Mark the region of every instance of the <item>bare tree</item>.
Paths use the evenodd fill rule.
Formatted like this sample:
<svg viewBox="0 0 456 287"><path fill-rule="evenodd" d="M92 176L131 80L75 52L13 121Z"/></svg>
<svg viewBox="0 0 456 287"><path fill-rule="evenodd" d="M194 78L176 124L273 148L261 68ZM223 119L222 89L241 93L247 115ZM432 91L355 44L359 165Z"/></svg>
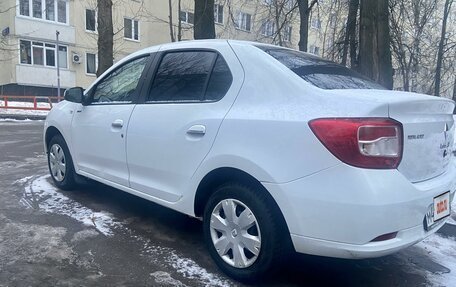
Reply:
<svg viewBox="0 0 456 287"><path fill-rule="evenodd" d="M442 69L443 58L444 54L444 50L446 42L447 24L448 17L453 3L453 0L445 0L445 1L442 24L441 35L439 43L435 76L434 95L435 96L440 96L441 77Z"/></svg>
<svg viewBox="0 0 456 287"><path fill-rule="evenodd" d="M357 60L356 31L357 19L359 7L359 0L350 0L349 5L348 17L347 18L345 35L344 42L342 60L342 64L345 65L347 64L348 51L350 51L350 59L351 67L356 69L357 63L356 65Z"/></svg>
<svg viewBox="0 0 456 287"><path fill-rule="evenodd" d="M318 3L318 0L312 0L309 7L309 1L307 0L297 0L300 16L300 28L299 35L300 33L300 38L298 46L300 51L307 51L308 41L308 37L309 17L310 13L314 5Z"/></svg>
<svg viewBox="0 0 456 287"><path fill-rule="evenodd" d="M114 34L113 30L112 9L113 4L111 0L97 0L98 12L98 63L97 76L99 76L109 68L113 65Z"/></svg>
<svg viewBox="0 0 456 287"><path fill-rule="evenodd" d="M363 74L378 82L389 89L393 89L393 74L390 44L390 37L388 9L388 0L362 0L360 7L360 28L359 63L359 71Z"/></svg>
<svg viewBox="0 0 456 287"><path fill-rule="evenodd" d="M168 0L169 12L169 29L171 42L175 42L174 32L173 27L173 13L172 4L172 0Z"/></svg>
<svg viewBox="0 0 456 287"><path fill-rule="evenodd" d="M194 39L214 39L216 35L215 34L214 9L214 0L195 0L194 17Z"/></svg>

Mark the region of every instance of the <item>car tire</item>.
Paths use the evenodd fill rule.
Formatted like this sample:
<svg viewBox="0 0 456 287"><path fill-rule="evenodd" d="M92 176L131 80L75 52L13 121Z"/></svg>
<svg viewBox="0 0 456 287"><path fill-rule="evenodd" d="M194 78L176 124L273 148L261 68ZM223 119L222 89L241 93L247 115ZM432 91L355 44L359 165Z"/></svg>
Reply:
<svg viewBox="0 0 456 287"><path fill-rule="evenodd" d="M50 141L48 145L48 150L47 154L48 162L48 166L51 177L55 185L59 188L63 190L73 190L76 186L76 180L75 182L76 172L75 174L72 158L67 145L64 139L61 135L55 135Z"/></svg>
<svg viewBox="0 0 456 287"><path fill-rule="evenodd" d="M250 282L255 281L266 275L278 270L281 263L288 251L284 238L290 234L282 234L287 228L282 227L277 212L273 207L273 203L263 190L246 185L235 183L221 185L211 196L205 207L203 218L204 237L211 256L219 268L229 276L241 282ZM232 209L234 205L234 215L225 214L225 208ZM242 227L252 220L256 222L251 227L247 228ZM253 242L254 247L258 250L258 255L251 251ZM252 214L247 221L244 212ZM235 249L240 250L237 254L238 261L234 256ZM225 225L219 225L224 220ZM241 266L236 266L239 261ZM247 238L248 242L242 242ZM229 219L231 216L234 220Z"/></svg>

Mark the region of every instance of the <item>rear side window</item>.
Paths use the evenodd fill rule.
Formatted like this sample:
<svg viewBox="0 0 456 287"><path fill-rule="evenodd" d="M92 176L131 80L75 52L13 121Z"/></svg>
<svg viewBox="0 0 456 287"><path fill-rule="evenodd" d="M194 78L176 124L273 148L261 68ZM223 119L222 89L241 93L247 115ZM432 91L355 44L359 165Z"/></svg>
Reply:
<svg viewBox="0 0 456 287"><path fill-rule="evenodd" d="M148 102L190 102L213 101L219 100L224 96L231 84L232 80L232 76L226 63L222 57L215 52L205 51L185 51L183 52L170 52L164 55L157 70L148 98Z"/></svg>
<svg viewBox="0 0 456 287"><path fill-rule="evenodd" d="M232 76L228 66L224 59L220 56L218 56L211 75L206 92L205 100L210 101L217 101L221 99L226 93L231 85L232 81Z"/></svg>
<svg viewBox="0 0 456 287"><path fill-rule="evenodd" d="M287 49L275 48L264 46L257 46L280 62L306 81L322 89L385 89L384 87L350 69L327 60L304 53Z"/></svg>

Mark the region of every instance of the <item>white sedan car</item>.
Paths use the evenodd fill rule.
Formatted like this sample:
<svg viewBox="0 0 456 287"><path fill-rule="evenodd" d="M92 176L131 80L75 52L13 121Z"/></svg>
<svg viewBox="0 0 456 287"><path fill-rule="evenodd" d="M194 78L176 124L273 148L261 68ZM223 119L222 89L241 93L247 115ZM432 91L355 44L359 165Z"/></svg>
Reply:
<svg viewBox="0 0 456 287"><path fill-rule="evenodd" d="M290 250L308 254L344 258L366 258L387 255L416 243L440 228L449 214L456 187L456 167L452 153L454 130L453 112L455 105L450 99L386 90L347 68L311 55L275 46L227 40L181 42L152 47L132 54L111 67L84 92L80 87L66 90L65 100L52 109L45 123L44 138L52 180L61 189L72 189L81 175L203 220L204 235L212 258L223 271L240 281L256 278L280 265Z"/></svg>

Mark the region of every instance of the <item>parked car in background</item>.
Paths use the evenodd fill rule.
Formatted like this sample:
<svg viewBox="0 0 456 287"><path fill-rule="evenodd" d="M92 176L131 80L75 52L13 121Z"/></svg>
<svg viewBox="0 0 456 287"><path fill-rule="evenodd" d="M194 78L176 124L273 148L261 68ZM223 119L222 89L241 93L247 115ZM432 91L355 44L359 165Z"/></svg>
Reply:
<svg viewBox="0 0 456 287"><path fill-rule="evenodd" d="M414 244L438 230L449 215L456 188L456 168L452 154L454 133L453 109L455 105L451 100L412 93L385 90L381 86L346 68L318 57L277 46L230 40L207 40L175 43L152 47L135 53L118 62L94 82L85 92L80 88L67 89L64 100L51 110L45 123L44 138L51 176L56 186L65 190L75 188L75 177L84 176L203 220L204 235L210 255L222 270L237 280L252 280L279 266L290 251L309 254L342 258L364 258L384 256Z"/></svg>

